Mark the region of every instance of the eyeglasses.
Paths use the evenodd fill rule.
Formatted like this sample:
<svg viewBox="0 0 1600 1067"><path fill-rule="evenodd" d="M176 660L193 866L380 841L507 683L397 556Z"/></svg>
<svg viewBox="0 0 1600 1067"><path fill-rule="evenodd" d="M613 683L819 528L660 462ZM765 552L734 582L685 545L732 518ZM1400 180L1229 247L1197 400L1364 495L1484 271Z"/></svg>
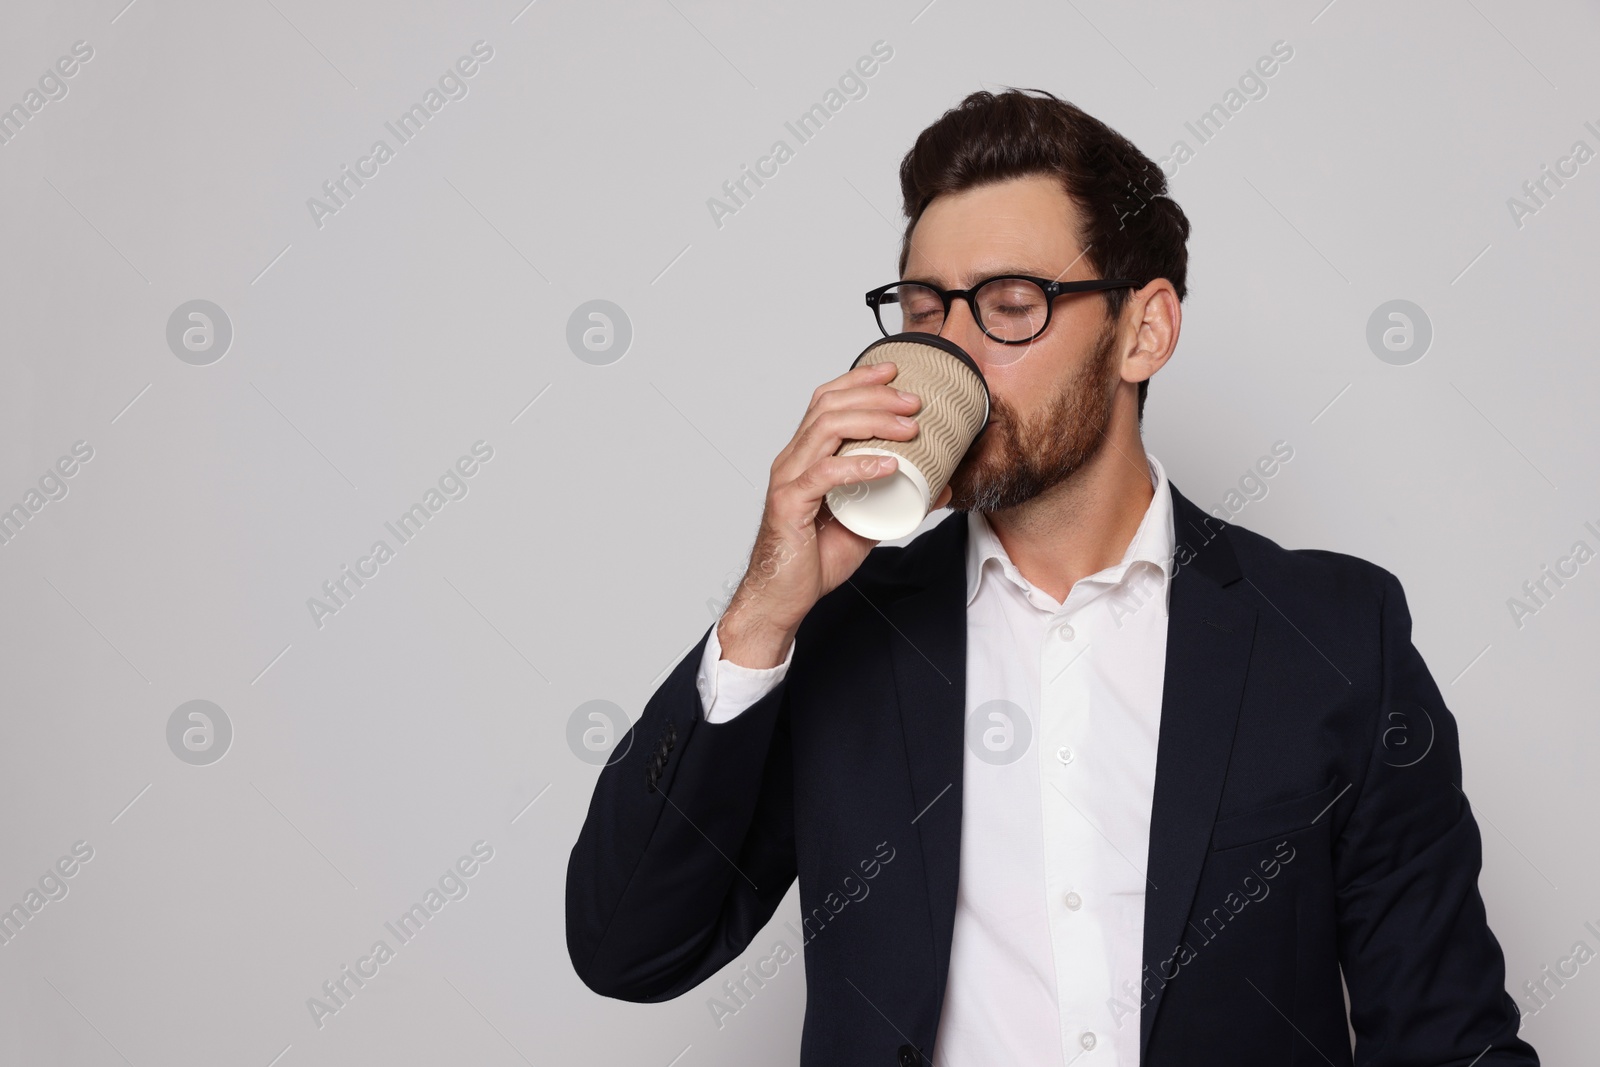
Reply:
<svg viewBox="0 0 1600 1067"><path fill-rule="evenodd" d="M1123 279L1098 279L1064 282L1023 275L1003 275L984 280L972 288L943 290L924 283L902 281L872 289L865 294L866 303L873 311L881 331L887 336L903 332L939 333L955 298L963 299L985 335L1002 344L1023 344L1042 334L1049 324L1054 298L1063 295L1128 287L1139 288L1141 283Z"/></svg>

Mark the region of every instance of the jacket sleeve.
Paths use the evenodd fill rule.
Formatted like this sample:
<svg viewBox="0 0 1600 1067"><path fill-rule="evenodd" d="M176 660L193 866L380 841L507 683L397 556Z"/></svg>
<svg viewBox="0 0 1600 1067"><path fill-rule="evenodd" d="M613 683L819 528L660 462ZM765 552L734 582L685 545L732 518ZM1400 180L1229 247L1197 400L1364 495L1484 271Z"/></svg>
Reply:
<svg viewBox="0 0 1600 1067"><path fill-rule="evenodd" d="M1411 639L1411 621L1401 586L1392 574L1382 571L1382 689L1367 770L1335 846L1340 954L1350 998L1357 1067L1506 1067L1538 1064L1534 1050L1517 1036L1520 1014L1506 990L1503 953L1489 926L1477 882L1481 865L1481 837L1463 791L1457 725Z"/></svg>
<svg viewBox="0 0 1600 1067"><path fill-rule="evenodd" d="M566 882L566 928L569 956L580 979L597 994L637 1002L661 1002L685 993L738 955L769 920L795 877L791 752L786 706L789 683L781 682L736 717L723 723L707 722L696 682L708 634L670 671L600 773L580 835L569 857Z"/></svg>

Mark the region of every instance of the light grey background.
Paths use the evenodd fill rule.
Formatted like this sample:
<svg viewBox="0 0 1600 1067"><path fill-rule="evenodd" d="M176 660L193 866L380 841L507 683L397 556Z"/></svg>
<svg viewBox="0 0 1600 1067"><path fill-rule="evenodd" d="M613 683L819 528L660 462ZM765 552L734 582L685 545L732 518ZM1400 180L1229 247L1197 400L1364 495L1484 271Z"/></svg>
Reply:
<svg viewBox="0 0 1600 1067"><path fill-rule="evenodd" d="M11 508L79 440L94 455L0 552L0 906L11 906L78 840L95 853L0 953L0 1064L729 1064L794 1062L805 999L799 963L719 1028L706 1005L722 977L672 1003L640 1007L594 997L572 975L563 937L563 871L597 772L567 747L568 717L587 700L610 700L635 718L661 677L701 635L750 548L770 459L789 437L811 393L877 335L859 293L893 277L899 219L896 166L917 132L974 88L1046 87L1103 118L1156 158L1182 138L1196 150L1172 184L1194 227L1183 340L1149 395L1146 442L1186 495L1211 507L1280 439L1295 455L1234 519L1291 547L1337 548L1393 569L1406 584L1420 647L1460 723L1466 785L1485 836L1482 888L1515 992L1600 927L1600 869L1593 844L1600 563L1589 563L1519 628L1507 600L1598 527L1594 281L1600 162L1589 162L1519 227L1506 202L1581 139L1600 150L1600 22L1592 5L1498 0L1159 3L821 2L770 9L700 0L378 3L373 0L97 0L6 5L0 36L0 105L16 102L81 40L95 54L0 152L0 506ZM319 1029L306 1005L478 840L495 852L427 927ZM480 39L494 56L337 214L315 224L306 203ZM494 457L320 629L306 605L479 440ZM1588 1062L1600 977L1587 965L1523 1031L1551 1064ZM1434 337L1421 361L1393 366L1367 347L1368 316L1396 298L1423 308ZM224 309L234 333L223 359L195 367L167 347L168 316L197 298ZM189 700L214 701L234 731L224 758L197 766L168 748L168 718ZM568 317L591 299L622 307L634 334L623 357L599 366L568 349ZM1209 144L1185 129L1281 39L1295 53ZM807 145L784 130L880 40L894 55ZM796 155L720 228L706 202L782 137Z"/></svg>

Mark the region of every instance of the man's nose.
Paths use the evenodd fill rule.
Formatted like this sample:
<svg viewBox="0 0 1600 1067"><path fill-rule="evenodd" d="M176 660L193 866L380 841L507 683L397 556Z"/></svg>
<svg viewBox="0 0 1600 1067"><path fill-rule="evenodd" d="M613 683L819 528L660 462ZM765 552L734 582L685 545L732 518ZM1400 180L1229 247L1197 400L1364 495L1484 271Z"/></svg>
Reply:
<svg viewBox="0 0 1600 1067"><path fill-rule="evenodd" d="M955 343L975 358L981 355L985 347L986 336L973 316L969 306L964 300L954 300L939 333L940 336Z"/></svg>

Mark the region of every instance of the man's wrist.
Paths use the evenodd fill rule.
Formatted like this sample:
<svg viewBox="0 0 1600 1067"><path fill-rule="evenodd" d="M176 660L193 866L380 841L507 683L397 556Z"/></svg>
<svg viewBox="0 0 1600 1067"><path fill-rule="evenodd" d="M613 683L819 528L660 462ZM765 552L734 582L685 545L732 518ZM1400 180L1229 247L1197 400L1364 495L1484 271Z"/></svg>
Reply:
<svg viewBox="0 0 1600 1067"><path fill-rule="evenodd" d="M721 649L721 659L749 669L767 669L781 665L795 636L793 631L769 623L739 609L739 605L730 605L731 610L718 621L716 632Z"/></svg>

